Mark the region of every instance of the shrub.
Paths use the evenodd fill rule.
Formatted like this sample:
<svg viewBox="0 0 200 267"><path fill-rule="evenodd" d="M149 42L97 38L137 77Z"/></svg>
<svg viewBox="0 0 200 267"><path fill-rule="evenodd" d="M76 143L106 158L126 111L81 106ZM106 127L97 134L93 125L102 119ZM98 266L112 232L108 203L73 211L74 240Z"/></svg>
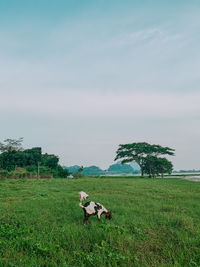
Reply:
<svg viewBox="0 0 200 267"><path fill-rule="evenodd" d="M75 178L80 178L84 177L84 175L80 173L75 173L71 175Z"/></svg>
<svg viewBox="0 0 200 267"><path fill-rule="evenodd" d="M8 178L8 176L9 174L7 170L0 170L0 178Z"/></svg>

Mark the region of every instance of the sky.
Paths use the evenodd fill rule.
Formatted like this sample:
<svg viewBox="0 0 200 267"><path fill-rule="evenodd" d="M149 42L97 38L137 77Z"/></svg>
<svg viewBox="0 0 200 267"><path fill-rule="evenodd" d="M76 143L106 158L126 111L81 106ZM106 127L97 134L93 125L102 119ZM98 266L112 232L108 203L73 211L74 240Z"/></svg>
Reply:
<svg viewBox="0 0 200 267"><path fill-rule="evenodd" d="M200 149L200 77L199 73L200 67L200 4L199 0L171 0L167 1L147 0L39 0L0 0L0 139L24 137L24 148L41 146L44 152L55 154L59 156L61 164L68 166L77 164L85 166L94 165L106 168L113 163L119 143L147 142L174 148L176 156L170 158L174 165L174 169L200 169L199 153Z"/></svg>

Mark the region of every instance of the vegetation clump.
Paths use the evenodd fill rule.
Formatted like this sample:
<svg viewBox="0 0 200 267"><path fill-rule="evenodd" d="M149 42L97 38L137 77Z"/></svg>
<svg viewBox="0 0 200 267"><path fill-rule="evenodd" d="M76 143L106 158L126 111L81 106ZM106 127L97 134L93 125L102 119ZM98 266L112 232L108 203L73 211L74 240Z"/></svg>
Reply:
<svg viewBox="0 0 200 267"><path fill-rule="evenodd" d="M0 152L2 152L0 155L0 178L38 178L42 177L45 178L58 177L63 178L68 176L69 174L68 170L63 168L59 163L59 157L53 154L42 154L42 150L41 147L34 147L30 149L23 149L21 142L24 140L21 138L17 140L13 139L6 139L4 144L0 142Z"/></svg>

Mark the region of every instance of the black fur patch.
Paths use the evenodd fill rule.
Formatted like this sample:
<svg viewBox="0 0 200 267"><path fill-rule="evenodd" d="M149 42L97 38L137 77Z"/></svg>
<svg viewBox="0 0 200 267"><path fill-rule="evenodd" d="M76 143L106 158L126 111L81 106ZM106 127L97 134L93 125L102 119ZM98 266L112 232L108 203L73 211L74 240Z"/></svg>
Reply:
<svg viewBox="0 0 200 267"><path fill-rule="evenodd" d="M88 202L84 204L84 207L86 207L90 205L90 202Z"/></svg>
<svg viewBox="0 0 200 267"><path fill-rule="evenodd" d="M96 206L94 206L95 212L96 215L98 213L98 209L99 211L102 207L102 206L95 202L95 203Z"/></svg>

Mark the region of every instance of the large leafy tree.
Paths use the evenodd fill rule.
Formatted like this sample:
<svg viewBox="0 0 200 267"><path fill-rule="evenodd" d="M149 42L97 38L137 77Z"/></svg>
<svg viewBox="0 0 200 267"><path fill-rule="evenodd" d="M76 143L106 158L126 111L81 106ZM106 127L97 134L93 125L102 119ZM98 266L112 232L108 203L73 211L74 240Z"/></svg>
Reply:
<svg viewBox="0 0 200 267"><path fill-rule="evenodd" d="M141 175L143 176L144 175L145 165L145 159L150 156L153 156L157 158L160 156L167 155L174 155L174 149L167 147L161 147L163 146L153 144L152 146L151 144L144 142L137 142L139 143L124 144L120 144L118 149L116 153L117 154L115 160L122 159L122 164L135 161L140 166L141 170Z"/></svg>
<svg viewBox="0 0 200 267"><path fill-rule="evenodd" d="M52 154L47 154L46 152L43 156L42 154L42 165L46 166L52 169L56 169L58 165L59 159L58 157Z"/></svg>
<svg viewBox="0 0 200 267"><path fill-rule="evenodd" d="M42 151L41 147L32 147L34 148L24 150L25 155L26 153L26 158L27 160L25 164L25 165L29 166L34 165L38 165L39 161L40 163L42 159Z"/></svg>

